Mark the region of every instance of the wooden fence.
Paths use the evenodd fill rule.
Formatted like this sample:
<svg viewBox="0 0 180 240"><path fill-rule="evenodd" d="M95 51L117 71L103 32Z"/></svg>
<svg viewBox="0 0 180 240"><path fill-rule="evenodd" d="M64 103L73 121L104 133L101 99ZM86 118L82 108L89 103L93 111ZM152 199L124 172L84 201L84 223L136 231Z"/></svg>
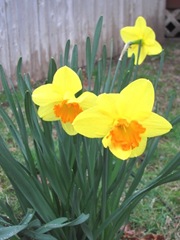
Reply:
<svg viewBox="0 0 180 240"><path fill-rule="evenodd" d="M100 16L103 16L103 24L102 33L100 41L100 46L106 43L108 47L112 38L114 42L114 55L119 55L122 44L119 34L119 29L128 25L134 25L134 20L140 15L144 16L149 24L156 32L158 40L162 42L164 35L164 26L165 0L77 0L0 0L0 64L2 64L8 77L13 79L15 84L15 70L17 62L21 55L23 59L23 72L29 72L33 80L43 79L47 74L48 62L52 56L58 63L60 54L64 49L67 40L70 39L72 46L77 43L79 50L79 65L85 65L85 43L87 35L92 37L97 22Z"/></svg>

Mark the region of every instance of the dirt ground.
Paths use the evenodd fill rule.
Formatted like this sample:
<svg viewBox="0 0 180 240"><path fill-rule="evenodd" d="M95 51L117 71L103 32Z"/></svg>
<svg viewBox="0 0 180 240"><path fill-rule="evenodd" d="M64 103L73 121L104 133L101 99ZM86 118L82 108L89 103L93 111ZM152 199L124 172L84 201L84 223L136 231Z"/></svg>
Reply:
<svg viewBox="0 0 180 240"><path fill-rule="evenodd" d="M161 84L162 82L163 92L161 92L161 98L168 97L170 93L175 93L176 95L175 105L176 111L177 109L180 114L180 38L178 39L166 39L164 44L163 45L165 53L165 58L164 65L161 78L160 79Z"/></svg>

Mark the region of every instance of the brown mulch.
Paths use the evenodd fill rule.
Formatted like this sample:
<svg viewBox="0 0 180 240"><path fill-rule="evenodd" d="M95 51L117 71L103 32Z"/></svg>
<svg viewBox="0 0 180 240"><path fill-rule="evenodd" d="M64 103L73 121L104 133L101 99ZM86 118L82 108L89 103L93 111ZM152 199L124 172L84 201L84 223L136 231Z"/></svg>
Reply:
<svg viewBox="0 0 180 240"><path fill-rule="evenodd" d="M140 230L136 231L131 228L130 224L127 224L124 228L124 234L121 240L165 240L165 237L163 235L155 234L150 234L152 233L144 235L144 230Z"/></svg>

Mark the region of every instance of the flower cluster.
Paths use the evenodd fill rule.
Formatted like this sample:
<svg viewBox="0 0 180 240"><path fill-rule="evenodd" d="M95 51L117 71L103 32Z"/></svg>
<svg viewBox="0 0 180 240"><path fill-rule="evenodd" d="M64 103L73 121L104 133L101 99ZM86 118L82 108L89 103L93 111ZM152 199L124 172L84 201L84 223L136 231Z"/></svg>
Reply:
<svg viewBox="0 0 180 240"><path fill-rule="evenodd" d="M60 120L63 128L69 135L74 135L78 133L90 138L103 138L102 142L104 147L109 147L110 151L117 157L124 160L130 157L135 157L140 155L144 152L147 142L147 138L161 135L168 132L172 127L170 123L165 119L157 114L152 112L154 101L154 89L152 83L146 79L140 79L136 80L131 83L119 93L104 93L97 96L90 92L85 92L76 99L75 94L82 88L80 80L77 74L68 67L64 66L58 70L54 76L53 84L47 84L38 88L33 92L32 97L35 104L39 105L38 113L41 118L46 121L51 121Z"/></svg>
<svg viewBox="0 0 180 240"><path fill-rule="evenodd" d="M57 70L54 76L53 83L38 87L33 93L32 98L35 104L39 106L38 113L41 118L46 121L53 121L57 120L61 121L63 129L70 135L80 134L90 138L102 138L102 143L104 147L109 149L116 157L123 160L141 155L144 151L147 143L147 138L158 136L167 133L172 127L170 123L164 118L153 112L154 98L154 89L152 83L146 79L137 79L131 83L119 93L103 93L98 96L91 92L84 92L78 97L75 96L82 88L81 82L78 76L73 70L66 66ZM147 55L159 54L163 49L155 39L155 35L152 29L146 26L146 22L143 17L139 17L136 22L134 27L126 27L121 29L120 33L124 42L129 43L128 56L135 55L135 64L141 64ZM139 53L139 43L141 44Z"/></svg>

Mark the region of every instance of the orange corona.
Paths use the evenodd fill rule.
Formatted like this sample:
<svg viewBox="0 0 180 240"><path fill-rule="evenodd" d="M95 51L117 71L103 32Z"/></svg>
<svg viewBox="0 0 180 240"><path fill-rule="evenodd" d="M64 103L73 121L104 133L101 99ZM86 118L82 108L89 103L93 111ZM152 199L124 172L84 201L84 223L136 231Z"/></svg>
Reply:
<svg viewBox="0 0 180 240"><path fill-rule="evenodd" d="M127 150L133 149L139 146L139 142L141 141L141 137L140 135L145 132L146 129L140 124L136 121L131 121L129 124L126 119L119 119L117 123L110 132L110 134L106 137L111 137L111 142L114 147L120 147L125 151L129 151Z"/></svg>
<svg viewBox="0 0 180 240"><path fill-rule="evenodd" d="M60 118L63 123L67 123L68 122L72 123L76 116L81 112L82 112L82 110L78 103L74 102L70 103L69 104L67 100L62 101L61 103L54 106L54 112L55 116Z"/></svg>

